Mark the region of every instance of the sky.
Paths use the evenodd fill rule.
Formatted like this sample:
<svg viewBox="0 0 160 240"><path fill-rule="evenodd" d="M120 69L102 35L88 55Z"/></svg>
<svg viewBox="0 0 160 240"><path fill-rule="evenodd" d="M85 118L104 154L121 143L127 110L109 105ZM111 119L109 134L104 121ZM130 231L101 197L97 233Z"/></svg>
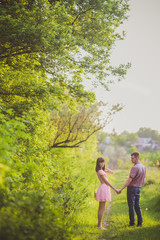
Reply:
<svg viewBox="0 0 160 240"><path fill-rule="evenodd" d="M131 0L130 3L131 8L128 20L120 27L126 31L126 35L125 40L118 41L112 52L112 65L116 66L123 63L131 62L132 65L127 74L124 80L118 83L110 85L110 92L106 91L102 88L98 88L96 91L97 99L114 104L119 103L125 106L120 112L116 113L112 121L105 128L105 132L111 133L113 129L119 134L126 130L129 132L137 132L141 127L145 127L160 131L160 106L159 108L160 100L160 0ZM107 108L102 114L107 114Z"/></svg>

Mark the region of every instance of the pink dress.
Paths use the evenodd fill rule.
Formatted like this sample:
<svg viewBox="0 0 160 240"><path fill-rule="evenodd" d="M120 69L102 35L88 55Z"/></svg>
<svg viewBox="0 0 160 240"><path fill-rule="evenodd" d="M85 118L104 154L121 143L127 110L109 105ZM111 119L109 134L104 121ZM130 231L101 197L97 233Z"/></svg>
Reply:
<svg viewBox="0 0 160 240"><path fill-rule="evenodd" d="M111 195L110 186L109 186L106 184L104 182L101 178L100 176L102 175L106 175L105 176L107 179L107 175L103 170L99 170L97 174L99 179L101 183L101 184L98 189L96 195L95 200L102 202L107 202L105 201L110 202L111 200Z"/></svg>

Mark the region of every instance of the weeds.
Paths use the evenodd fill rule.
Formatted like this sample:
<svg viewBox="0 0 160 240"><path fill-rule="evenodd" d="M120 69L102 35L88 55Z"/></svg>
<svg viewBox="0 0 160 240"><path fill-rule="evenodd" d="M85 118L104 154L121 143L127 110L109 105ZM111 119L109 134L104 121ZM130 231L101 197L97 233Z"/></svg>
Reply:
<svg viewBox="0 0 160 240"><path fill-rule="evenodd" d="M75 240L96 240L101 239L112 240L116 239L117 240L158 240L160 235L160 193L159 189L160 181L160 171L154 168L147 171L146 182L145 186L141 190L141 206L143 218L143 227L138 227L134 226L132 227L128 227L129 219L128 213L128 209L126 195L126 189L119 195L112 193L113 198L112 205L106 231L98 230L96 229L98 204L94 199L90 199L87 204L85 209L79 213L79 216L77 221L76 236ZM128 177L129 170L117 170L113 176L111 176L111 182L116 188L120 188ZM104 220L106 217L104 215Z"/></svg>

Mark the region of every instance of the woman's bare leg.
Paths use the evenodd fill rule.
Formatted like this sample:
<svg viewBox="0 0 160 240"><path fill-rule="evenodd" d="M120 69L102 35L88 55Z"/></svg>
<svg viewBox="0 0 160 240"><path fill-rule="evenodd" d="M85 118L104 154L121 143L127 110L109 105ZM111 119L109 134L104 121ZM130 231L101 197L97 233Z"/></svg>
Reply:
<svg viewBox="0 0 160 240"><path fill-rule="evenodd" d="M98 216L98 227L101 228L102 228L102 220L103 214L105 210L105 206L106 202L99 202Z"/></svg>

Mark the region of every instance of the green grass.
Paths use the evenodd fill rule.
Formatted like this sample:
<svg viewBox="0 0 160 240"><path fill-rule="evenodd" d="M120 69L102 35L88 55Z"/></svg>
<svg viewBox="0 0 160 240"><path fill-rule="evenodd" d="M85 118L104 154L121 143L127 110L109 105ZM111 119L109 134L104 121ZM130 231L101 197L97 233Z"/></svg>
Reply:
<svg viewBox="0 0 160 240"><path fill-rule="evenodd" d="M147 171L146 184L141 190L141 206L144 223L142 228L137 228L136 226L132 227L128 227L129 222L128 211L128 207L126 197L126 189L119 195L115 195L112 204L109 220L109 225L106 232L105 230L102 234L102 238L109 240L115 239L124 240L130 240L134 239L139 240L156 240L160 239L160 171L155 169L151 169ZM128 171L116 171L114 180L118 187L118 188L122 186L128 176Z"/></svg>
<svg viewBox="0 0 160 240"><path fill-rule="evenodd" d="M74 236L73 240L95 240L100 239L102 235L102 231L96 228L98 221L97 215L98 213L99 202L95 201L94 196L94 190L96 189L93 189L93 196L90 198L88 198L84 209L83 210L79 212L78 217L75 221L76 225L74 225L72 232ZM112 175L111 174L108 178L108 179L114 186L115 182L115 177ZM96 187L97 189L100 184L99 181L97 179L96 183ZM107 207L109 203L106 203L106 209ZM104 218L106 218L106 212L104 215ZM95 181L94 184L93 188L95 188ZM114 193L112 190L112 197Z"/></svg>
<svg viewBox="0 0 160 240"><path fill-rule="evenodd" d="M94 197L92 198L90 198L86 205L85 209L78 214L78 219L76 219L76 226L74 226L74 230L73 234L75 235L74 240L96 240L100 238L102 233L101 231L100 231L96 228L97 224L97 215L99 202L95 201Z"/></svg>
<svg viewBox="0 0 160 240"><path fill-rule="evenodd" d="M141 191L141 206L144 223L143 222L143 227L139 228L135 226L133 227L128 227L129 221L127 200L126 199L126 189L119 195L112 193L112 205L108 221L109 224L106 231L96 229L97 221L98 202L94 201L94 197L89 199L86 203L85 209L79 212L78 217L76 220L76 227L74 227L73 233L75 237L72 239L77 240L96 240L100 239L115 240L113 239L120 240L156 240L160 239L160 171L156 169L148 169L145 184ZM113 176L109 176L109 180L115 187L120 188L124 183L128 177L129 170L117 170ZM107 217L105 212L104 219Z"/></svg>

